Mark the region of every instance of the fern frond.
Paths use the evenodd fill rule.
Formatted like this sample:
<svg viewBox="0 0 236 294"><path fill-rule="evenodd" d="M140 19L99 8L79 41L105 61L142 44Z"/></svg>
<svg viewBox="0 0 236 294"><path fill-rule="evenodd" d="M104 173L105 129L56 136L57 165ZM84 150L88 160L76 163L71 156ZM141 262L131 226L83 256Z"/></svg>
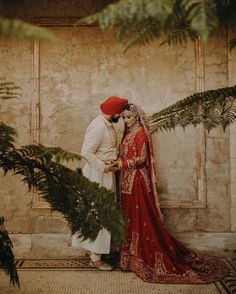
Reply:
<svg viewBox="0 0 236 294"><path fill-rule="evenodd" d="M160 29L160 25L158 26L157 20L153 19L148 19L146 20L145 21L145 25L142 23L133 28L131 32L129 30L129 36L131 33L131 36L127 42L124 52L125 52L131 47L135 45L145 45L147 44L154 39L159 37L161 33ZM118 38L121 39L124 37L124 33L122 30L122 26L118 34Z"/></svg>
<svg viewBox="0 0 236 294"><path fill-rule="evenodd" d="M58 162L59 159L68 160L81 159L80 155L64 151L62 148L50 148L40 145L29 145L17 149L12 146L12 138L8 133L13 130L4 125L2 129L0 127L0 138L8 138L8 144L9 148L3 148L0 154L0 167L7 173L11 172L14 174L21 175L23 182L28 185L29 189L35 187L40 195L49 202L53 210L60 211L68 222L71 229L72 233L79 231L84 238L94 240L101 228L105 228L112 233L114 239L118 242L122 242L124 237L125 223L122 210L119 204L114 202L114 193L100 186L96 183L91 182L83 176L80 170L73 170Z"/></svg>
<svg viewBox="0 0 236 294"><path fill-rule="evenodd" d="M53 155L56 162L66 162L78 160L85 159L83 156L77 153L71 152L66 151L59 147L45 147L41 145L40 144L41 148L45 148L45 152Z"/></svg>
<svg viewBox="0 0 236 294"><path fill-rule="evenodd" d="M91 24L98 23L102 30L114 29L117 30L119 39L124 39L127 41L125 51L132 46L139 44L144 45L150 42L155 38L161 38L161 44L179 44L186 43L188 39L194 40L200 36L203 40L207 40L210 35L216 32L223 27L232 26L236 26L236 20L235 16L236 10L236 4L235 0L222 1L220 0L170 0L166 1L162 0L121 0L116 3L110 4L100 12L82 19L77 25L84 24Z"/></svg>
<svg viewBox="0 0 236 294"><path fill-rule="evenodd" d="M218 20L217 15L216 6L213 0L181 0L180 3L180 9L186 11L187 15L187 19L189 23L191 30L195 31L203 40L207 40L208 37L210 33L218 27Z"/></svg>
<svg viewBox="0 0 236 294"><path fill-rule="evenodd" d="M56 38L53 33L46 29L38 26L29 24L17 19L12 19L0 18L0 37L14 37L27 39L32 40L36 40L50 42L55 42Z"/></svg>
<svg viewBox="0 0 236 294"><path fill-rule="evenodd" d="M21 97L21 88L17 86L16 86L14 82L7 82L4 77L0 77L0 99L4 99L19 98Z"/></svg>
<svg viewBox="0 0 236 294"><path fill-rule="evenodd" d="M178 126L184 128L189 125L195 126L198 124L203 123L208 131L220 125L225 129L228 125L236 121L236 86L234 86L194 94L186 98L181 100L176 103L149 117L151 132L174 129Z"/></svg>
<svg viewBox="0 0 236 294"><path fill-rule="evenodd" d="M162 45L166 44L171 45L180 45L183 43L187 43L188 36L191 40L195 40L197 38L197 34L193 31L191 30L190 25L190 24L187 17L188 15L187 11L182 7L178 1L176 1L174 6L173 7L173 11L171 15L168 18L163 29L164 40L159 44Z"/></svg>
<svg viewBox="0 0 236 294"><path fill-rule="evenodd" d="M12 128L5 124L1 122L0 123L0 157L1 155L1 154L10 151L13 147L14 149L14 139L16 135L16 131Z"/></svg>
<svg viewBox="0 0 236 294"><path fill-rule="evenodd" d="M18 285L19 287L19 279L15 264L15 260L14 255L12 250L13 246L13 245L9 237L7 230L5 229L4 222L4 217L0 216L0 269L2 269L6 274L10 276L10 282L14 285Z"/></svg>
<svg viewBox="0 0 236 294"><path fill-rule="evenodd" d="M169 0L122 0L114 4L109 5L100 12L95 14L91 16L86 17L80 20L77 24L81 24L86 23L86 24L99 23L102 30L110 29L117 25L121 24L125 26L131 26L135 23L136 25L142 22L148 18L154 18L158 19L160 23L163 23L168 16L172 10L173 1Z"/></svg>
<svg viewBox="0 0 236 294"><path fill-rule="evenodd" d="M83 18L77 25L87 23L85 24L99 23L102 30L107 30L116 27L119 40L126 39L125 52L132 46L137 44L144 45L148 43L155 38L160 36L161 29L172 10L173 0L122 0L117 3L108 5L107 7L100 12L88 17Z"/></svg>

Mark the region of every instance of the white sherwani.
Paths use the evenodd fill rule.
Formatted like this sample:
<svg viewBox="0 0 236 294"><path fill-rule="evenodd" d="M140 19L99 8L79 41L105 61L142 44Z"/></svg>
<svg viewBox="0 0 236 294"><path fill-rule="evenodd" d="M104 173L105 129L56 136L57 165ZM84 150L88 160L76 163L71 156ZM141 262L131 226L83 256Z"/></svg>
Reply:
<svg viewBox="0 0 236 294"><path fill-rule="evenodd" d="M117 149L116 147L117 143L116 134L112 124L108 121L101 115L93 120L89 125L86 131L81 151L81 155L83 155L87 160L82 170L84 176L90 180L99 183L100 185L110 189L114 188L114 176L112 172L104 173L105 163L117 159ZM72 237L72 247L81 247L95 253L100 254L108 254L110 251L111 235L106 229L102 229L99 233L95 241L91 242L88 240L83 241L78 238L78 234L74 234Z"/></svg>

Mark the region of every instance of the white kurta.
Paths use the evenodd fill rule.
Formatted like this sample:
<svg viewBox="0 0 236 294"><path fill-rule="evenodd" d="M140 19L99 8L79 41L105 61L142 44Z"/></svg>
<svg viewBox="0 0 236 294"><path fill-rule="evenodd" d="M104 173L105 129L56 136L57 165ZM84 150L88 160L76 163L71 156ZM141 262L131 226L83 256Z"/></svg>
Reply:
<svg viewBox="0 0 236 294"><path fill-rule="evenodd" d="M114 184L113 177L113 173L104 173L105 163L117 159L117 149L116 134L112 124L108 121L101 115L93 120L89 125L86 131L81 151L81 155L83 155L87 160L82 170L84 176L90 180L98 183L108 189L112 189ZM110 252L111 235L106 229L102 229L99 233L95 241L91 242L88 240L83 241L79 239L77 233L72 236L72 247L80 247L95 253L100 254L106 254Z"/></svg>

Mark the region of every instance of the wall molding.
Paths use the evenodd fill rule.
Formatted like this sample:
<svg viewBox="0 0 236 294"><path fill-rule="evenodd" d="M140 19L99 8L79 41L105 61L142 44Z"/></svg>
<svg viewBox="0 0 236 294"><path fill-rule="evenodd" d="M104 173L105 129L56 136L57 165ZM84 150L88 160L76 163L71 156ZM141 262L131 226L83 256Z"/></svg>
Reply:
<svg viewBox="0 0 236 294"><path fill-rule="evenodd" d="M161 207L164 208L206 208L207 200L207 193L206 170L206 134L204 125L202 123L196 127L197 135L197 142L196 161L196 165L197 169L196 172L197 180L196 199L191 200L187 199L181 199L167 200L161 201ZM199 38L195 43L195 52L196 74L196 86L197 92L201 92L205 90L205 86L204 83L205 79L204 64L204 48L203 44Z"/></svg>
<svg viewBox="0 0 236 294"><path fill-rule="evenodd" d="M166 208L206 208L206 197L207 199L206 188L206 137L204 125L201 125L196 128L197 132L197 143L198 141L196 156L196 164L197 168L196 173L197 181L196 198L192 200L188 199L183 199L165 200L161 201L161 207ZM37 40L32 43L32 76L31 81L33 96L31 107L31 125L30 138L31 144L40 144L40 44ZM205 78L204 73L204 49L201 41L197 40L195 44L196 81L196 86L197 92L204 91L204 82ZM32 23L45 27L56 27L60 28L65 27L72 28L75 22L80 19L72 18L33 18ZM32 208L50 208L50 205L45 201L42 198L36 191L32 191Z"/></svg>

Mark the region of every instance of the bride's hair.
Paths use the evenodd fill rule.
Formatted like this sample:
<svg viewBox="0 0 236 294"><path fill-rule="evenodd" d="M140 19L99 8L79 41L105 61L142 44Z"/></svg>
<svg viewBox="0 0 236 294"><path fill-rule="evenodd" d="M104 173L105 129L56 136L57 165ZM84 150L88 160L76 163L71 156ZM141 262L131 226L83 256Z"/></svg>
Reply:
<svg viewBox="0 0 236 294"><path fill-rule="evenodd" d="M134 116L138 116L138 110L136 106L137 105L135 105L131 103L130 103L126 105L123 111L128 111Z"/></svg>

